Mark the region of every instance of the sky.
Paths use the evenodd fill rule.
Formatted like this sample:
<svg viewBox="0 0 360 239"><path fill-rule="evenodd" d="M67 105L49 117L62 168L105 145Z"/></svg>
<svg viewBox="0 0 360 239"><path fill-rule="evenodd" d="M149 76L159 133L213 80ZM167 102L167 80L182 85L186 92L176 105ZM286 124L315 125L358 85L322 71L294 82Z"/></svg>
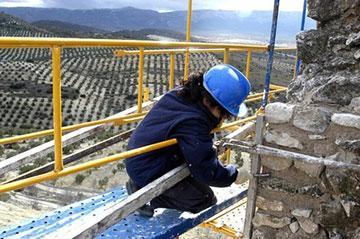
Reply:
<svg viewBox="0 0 360 239"><path fill-rule="evenodd" d="M144 9L149 9L159 11L161 12L187 9L187 0L0 0L0 6L5 7L35 7L56 8L79 9L108 8L120 8L128 6ZM192 0L193 10L200 9L212 9L216 10L220 9L225 10L235 10L245 12L256 10L272 10L274 0ZM303 0L280 0L280 11L302 11L303 4Z"/></svg>

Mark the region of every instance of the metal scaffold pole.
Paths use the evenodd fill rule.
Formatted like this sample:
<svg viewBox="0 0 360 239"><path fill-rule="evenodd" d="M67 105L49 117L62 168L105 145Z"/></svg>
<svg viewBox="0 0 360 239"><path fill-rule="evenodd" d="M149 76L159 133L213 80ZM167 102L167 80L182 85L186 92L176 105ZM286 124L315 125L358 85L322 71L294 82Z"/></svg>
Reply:
<svg viewBox="0 0 360 239"><path fill-rule="evenodd" d="M279 9L280 0L274 0L274 5L272 23L271 31L270 42L268 50L268 58L266 71L264 89L264 93L262 101L262 108L264 109L268 102L268 99L270 87L271 72L272 68L274 51L275 43L276 36L277 24Z"/></svg>
<svg viewBox="0 0 360 239"><path fill-rule="evenodd" d="M186 42L190 42L191 38L190 31L191 33L191 26L192 8L192 0L188 0L188 8L187 17L186 34ZM185 55L184 72L184 81L187 80L188 74L189 74L189 70L190 54L189 49L187 46Z"/></svg>
<svg viewBox="0 0 360 239"><path fill-rule="evenodd" d="M303 31L305 26L306 12L306 5L307 1L305 0L304 1L303 6L302 19L301 24L300 31ZM295 74L295 78L298 75L300 66L301 64L301 60L297 58L296 67Z"/></svg>

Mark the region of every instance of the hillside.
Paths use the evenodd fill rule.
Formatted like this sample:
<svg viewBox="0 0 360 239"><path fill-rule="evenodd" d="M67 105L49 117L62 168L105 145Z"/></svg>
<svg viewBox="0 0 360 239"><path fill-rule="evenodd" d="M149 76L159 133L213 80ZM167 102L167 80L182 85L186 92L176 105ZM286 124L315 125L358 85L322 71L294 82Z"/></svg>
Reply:
<svg viewBox="0 0 360 239"><path fill-rule="evenodd" d="M27 22L23 20L8 14L4 13L0 11L0 36L38 36L36 37L48 36L52 35L52 34L44 29L39 28L34 25Z"/></svg>
<svg viewBox="0 0 360 239"><path fill-rule="evenodd" d="M31 25L35 26L39 28L44 29L57 35L63 37L94 37L99 36L99 37L103 36L103 34L109 32L104 30L96 28L66 22L60 21L45 20L41 20L39 21L33 22Z"/></svg>
<svg viewBox="0 0 360 239"><path fill-rule="evenodd" d="M0 10L18 17L30 22L45 20L49 20L62 21L101 29L110 31L131 30L138 30L147 28L154 29L166 29L176 31L185 32L186 20L186 11L177 11L160 13L156 11L139 9L129 7L118 9L102 9L80 10L57 9L37 8L28 8L21 7L17 8L0 8ZM255 11L248 13L240 13L235 11L215 10L194 10L192 18L192 33L198 35L231 34L241 36L245 38L259 39L267 41L269 34L272 16L272 11ZM289 41L295 41L294 37L300 26L301 12L280 12L279 16L278 35L278 40ZM312 19L307 22L307 28L314 28L315 23Z"/></svg>

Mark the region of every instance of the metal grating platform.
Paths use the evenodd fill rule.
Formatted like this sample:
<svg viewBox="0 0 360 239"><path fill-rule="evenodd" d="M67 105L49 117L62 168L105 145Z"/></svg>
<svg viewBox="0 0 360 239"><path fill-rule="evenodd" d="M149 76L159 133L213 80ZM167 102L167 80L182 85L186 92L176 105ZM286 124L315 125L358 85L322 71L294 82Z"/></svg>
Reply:
<svg viewBox="0 0 360 239"><path fill-rule="evenodd" d="M41 217L27 222L22 225L7 229L0 232L0 239L20 238L24 239L30 238L28 239L53 238L50 234L62 228L66 227L66 225L76 220L80 220L81 218L89 215L97 209L102 207L109 206L109 204L115 204L121 201L128 196L125 187L120 187L113 190L98 196L60 208ZM66 236L61 237L66 239Z"/></svg>
<svg viewBox="0 0 360 239"><path fill-rule="evenodd" d="M133 214L122 220L118 223L96 237L97 239L114 238L130 239L135 238L152 238L165 239L174 238L205 221L221 211L237 202L246 196L247 190L247 185L235 186L234 184L232 187L222 188L213 188L218 200L217 204L197 214L195 214L168 209L157 209L156 212L152 218L145 217L135 214Z"/></svg>
<svg viewBox="0 0 360 239"><path fill-rule="evenodd" d="M126 218L121 220L104 232L96 236L97 239L110 238L121 238L125 239L132 238L173 238L181 234L203 222L246 196L247 190L247 185L236 186L235 185L225 188L213 188L218 200L217 204L197 214L168 209L157 209L155 215L151 218L143 217L135 213L131 214ZM37 219L32 220L18 226L10 228L0 232L0 239L29 238L33 239L48 238L54 239L55 238L73 238L70 234L66 233L66 227L75 221L80 220L88 220L98 212L101 212L127 198L126 188L120 187L104 194L69 205L47 214Z"/></svg>
<svg viewBox="0 0 360 239"><path fill-rule="evenodd" d="M246 206L246 202L244 203L238 207L237 207L224 215L216 220L217 221L219 225L226 225L233 229L239 234L243 233L243 227L245 222Z"/></svg>

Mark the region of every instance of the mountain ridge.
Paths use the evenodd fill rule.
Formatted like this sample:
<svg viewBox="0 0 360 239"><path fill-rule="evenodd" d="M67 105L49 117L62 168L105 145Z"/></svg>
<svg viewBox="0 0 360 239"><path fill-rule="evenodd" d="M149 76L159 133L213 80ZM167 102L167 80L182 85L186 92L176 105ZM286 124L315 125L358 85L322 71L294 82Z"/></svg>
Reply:
<svg viewBox="0 0 360 239"><path fill-rule="evenodd" d="M101 9L79 9L71 10L59 8L28 8L24 7L12 8L6 8L2 7L0 10L29 22L44 20L50 20L63 21L71 23L111 31L153 29L164 29L182 32L185 32L186 20L187 11L158 12L153 10L141 9L129 7L113 9L109 8ZM267 40L270 31L272 16L272 11L254 11L246 13L228 10L194 10L192 20L192 34L210 36L216 34L229 34L247 36L252 36L261 39ZM294 41L300 25L301 12L279 12L278 37L279 40L289 40ZM312 20L307 25L314 28L315 24Z"/></svg>

